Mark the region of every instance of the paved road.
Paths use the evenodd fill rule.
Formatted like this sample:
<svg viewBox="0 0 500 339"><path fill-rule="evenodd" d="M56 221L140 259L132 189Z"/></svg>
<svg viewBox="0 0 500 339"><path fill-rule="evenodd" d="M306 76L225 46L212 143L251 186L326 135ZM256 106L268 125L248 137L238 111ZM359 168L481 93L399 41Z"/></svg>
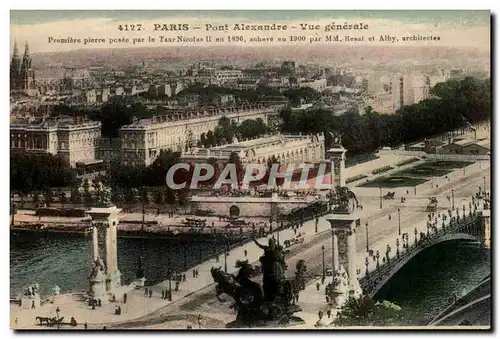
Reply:
<svg viewBox="0 0 500 339"><path fill-rule="evenodd" d="M400 189L395 201L384 201L384 206L382 210L379 209L379 190L363 188L360 196L360 200L366 210L362 213L367 217L361 216L361 227L357 233L357 239L358 256L364 260L366 243L365 223L369 222L369 241L370 247L381 242L388 241L387 237L397 232L398 223L397 210L399 203L399 196L407 196L407 201L402 208L401 217L401 231L412 234L416 223L426 219L428 215L425 211L429 196L437 196L441 210L445 211L451 207L445 196L451 195L451 189L454 189L455 207L461 207L463 202L477 192L479 186L483 186L483 177L487 178L486 185L490 187L489 178L490 170L483 165L482 169L474 168L472 164L468 169L469 174L464 177L461 169L450 175L451 182L444 178L434 179L434 185L439 184L438 188L432 188L425 184L419 186L418 190L420 194L416 196L411 193L406 195L406 189ZM189 317L193 314L203 314L204 318L213 319L212 326L220 327L215 324L222 324L229 318L234 319L235 312L228 309L229 304L223 306L216 300L214 290L214 283L203 288L154 312L147 316L131 321L113 324L108 327L125 328L143 327L161 323L174 316L179 317ZM303 244L292 247L291 252L285 257L288 267L287 276L292 277L295 271L295 265L300 259L305 260L310 277L319 276L322 271L322 260L321 247L325 245L325 263L331 263L331 240L330 233L327 227L320 227L323 231L312 237ZM317 305L309 305L305 302L300 305L306 311L316 312ZM216 320L217 312L223 320ZM321 220L320 224L327 223L327 220ZM392 220L387 220L390 213ZM382 253L385 247L380 249Z"/></svg>

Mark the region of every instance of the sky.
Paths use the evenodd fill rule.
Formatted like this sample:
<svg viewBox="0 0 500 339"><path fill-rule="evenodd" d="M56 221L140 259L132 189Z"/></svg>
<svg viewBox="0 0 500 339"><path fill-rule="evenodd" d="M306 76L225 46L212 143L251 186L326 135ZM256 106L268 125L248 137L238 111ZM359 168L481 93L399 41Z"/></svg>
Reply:
<svg viewBox="0 0 500 339"><path fill-rule="evenodd" d="M310 44L311 37L321 37L321 41L316 43L324 43L325 36L329 34L338 34L342 37L346 35L364 37L364 41L348 43L361 45L365 44L394 45L394 42L378 41L381 34L400 38L398 44L415 44L474 48L485 51L490 50L490 11L437 11L379 11L344 11L320 10L244 11L195 11L109 10L14 10L10 12L11 42L11 51L16 40L22 52L22 45L28 41L32 53L76 50L84 48L111 48L164 46L205 45L222 44L214 38L226 39L230 36L242 36L245 42L232 42L231 45L250 44L249 39L253 37L270 38L285 38L287 44ZM254 24L273 24L288 25L288 30L278 32L232 31L207 31L205 25L210 24L214 26L228 24L231 28L235 23ZM338 24L352 24L361 23L369 25L369 29L362 31L347 31L325 32L324 27L334 22ZM172 23L184 23L201 29L182 32L162 31L153 31L154 24L170 24ZM105 39L104 43L73 44L49 43L49 37L56 39L72 37L82 39ZM400 37L413 35L431 36L440 36L440 41L424 42L402 42ZM204 42L160 42L160 36L176 39L180 35L189 38L197 37ZM127 32L118 30L118 25L142 24L143 31ZM300 30L300 23L320 25L321 30L305 31ZM289 36L306 36L304 42L291 42ZM129 38L129 42L110 42L109 38L116 39ZM253 45L272 44L268 41L250 43ZM368 42L369 35L376 38L375 42ZM213 38L211 42L206 41L207 34ZM155 38L154 42L149 41L149 36ZM133 38L138 39L133 45Z"/></svg>

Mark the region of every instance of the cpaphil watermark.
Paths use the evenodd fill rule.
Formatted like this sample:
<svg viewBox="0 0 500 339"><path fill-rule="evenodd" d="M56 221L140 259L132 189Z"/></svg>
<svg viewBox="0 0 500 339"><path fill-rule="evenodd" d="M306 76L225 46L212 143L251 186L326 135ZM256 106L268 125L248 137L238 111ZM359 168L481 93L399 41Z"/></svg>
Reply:
<svg viewBox="0 0 500 339"><path fill-rule="evenodd" d="M229 186L233 189L247 189L251 186L257 184L264 184L273 187L278 185L284 189L289 189L292 182L297 173L296 170L301 170L299 181L295 181L295 189L312 189L325 190L331 188L331 183L325 183L324 179L327 175L327 164L323 163L319 164L314 181L309 178L310 170L317 167L312 164L303 164L297 167L292 165L288 166L285 171L280 170L280 164L272 164L270 168L267 164L247 164L244 169L238 170L236 164L232 163L226 164L219 174L213 165L206 163L199 163L192 165L185 163L179 163L172 166L168 171L166 175L166 183L169 188L176 190L188 188L195 189L208 184L212 186L211 188L216 190L224 186ZM187 175L181 179L182 182L175 182L176 174L180 170L184 170Z"/></svg>

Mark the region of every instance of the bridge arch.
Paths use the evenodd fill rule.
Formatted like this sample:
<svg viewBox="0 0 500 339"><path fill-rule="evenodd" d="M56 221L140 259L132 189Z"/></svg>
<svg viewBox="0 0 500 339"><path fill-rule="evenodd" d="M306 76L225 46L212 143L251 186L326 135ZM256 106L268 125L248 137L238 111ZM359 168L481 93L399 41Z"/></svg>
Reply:
<svg viewBox="0 0 500 339"><path fill-rule="evenodd" d="M394 258L391 259L391 263L395 262L396 264L387 266L387 264L382 266L377 270L370 272L368 276L361 278L360 283L364 292L371 297L374 297L379 290L404 266L416 256L423 251L436 245L445 242L457 240L462 240L479 241L478 237L465 233L451 233L447 234L444 234L438 237L432 238L429 241L423 242L417 247L410 247L409 251L402 250L400 259Z"/></svg>

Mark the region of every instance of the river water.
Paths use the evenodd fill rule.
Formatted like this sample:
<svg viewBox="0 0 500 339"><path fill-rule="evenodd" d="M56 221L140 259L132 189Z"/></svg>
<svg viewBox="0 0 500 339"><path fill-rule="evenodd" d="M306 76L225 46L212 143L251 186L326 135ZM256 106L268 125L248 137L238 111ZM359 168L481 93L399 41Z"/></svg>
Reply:
<svg viewBox="0 0 500 339"><path fill-rule="evenodd" d="M401 324L418 325L426 324L448 304L449 297L454 293L460 294L470 290L490 272L490 258L489 251L480 249L476 243L449 242L435 246L420 253L393 277L377 295L377 299L389 300L403 307ZM88 290L87 277L90 271L91 253L91 239L87 237L60 236L38 237L27 235L11 236L10 253L10 293L12 297L17 296L25 285L34 282L40 283L42 295L49 295L53 286L58 285L63 292ZM144 267L147 279L158 279L166 277L168 257L170 257L173 270L181 270L184 264L183 246L169 240L147 240L147 244L142 239L118 239L118 259L123 278L122 282L127 283L134 280L138 257L142 254ZM213 252L213 243L204 243L196 242L188 244L186 259L187 265L199 259L200 247L205 256Z"/></svg>

